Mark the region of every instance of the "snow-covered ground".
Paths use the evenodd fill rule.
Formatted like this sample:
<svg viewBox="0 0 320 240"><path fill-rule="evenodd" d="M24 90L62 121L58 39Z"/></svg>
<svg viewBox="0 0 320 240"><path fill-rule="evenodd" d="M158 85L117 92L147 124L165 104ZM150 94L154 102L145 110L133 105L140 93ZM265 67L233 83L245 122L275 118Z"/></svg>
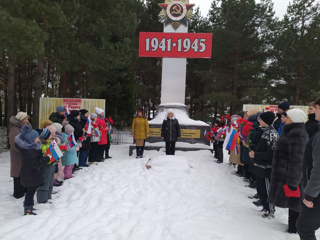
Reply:
<svg viewBox="0 0 320 240"><path fill-rule="evenodd" d="M287 209L277 209L275 219L263 219L258 208L254 206L248 196L253 195L256 191L247 187L245 181L233 174L235 168L226 163L229 156L225 156L225 163L219 164L214 162L210 151L206 150L190 152L177 151L175 156L165 156L164 152L146 151L144 159L136 159L128 156L129 145L125 144L111 145L111 159L76 172L74 178L64 182L63 186L53 189L59 192L53 196L52 204L35 204L38 216L23 216L23 199L15 199L11 196L13 183L10 177L10 163L9 152L5 152L0 155L0 240L47 240L51 239L68 240L200 240L298 240L299 236L285 233L287 226ZM147 163L152 167L148 171L145 167Z"/></svg>

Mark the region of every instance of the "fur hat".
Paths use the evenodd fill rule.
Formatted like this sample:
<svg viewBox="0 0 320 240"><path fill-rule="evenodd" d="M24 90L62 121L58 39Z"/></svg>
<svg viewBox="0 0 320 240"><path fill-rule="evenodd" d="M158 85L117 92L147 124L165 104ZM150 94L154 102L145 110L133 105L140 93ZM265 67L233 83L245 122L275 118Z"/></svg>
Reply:
<svg viewBox="0 0 320 240"><path fill-rule="evenodd" d="M47 120L43 120L40 124L40 128L45 128L53 123L48 119Z"/></svg>
<svg viewBox="0 0 320 240"><path fill-rule="evenodd" d="M97 114L95 113L90 113L90 117L93 121L94 118L97 118Z"/></svg>
<svg viewBox="0 0 320 240"><path fill-rule="evenodd" d="M21 121L22 121L28 116L27 113L28 112L18 112L16 116L17 119Z"/></svg>
<svg viewBox="0 0 320 240"><path fill-rule="evenodd" d="M58 132L64 127L59 123L53 123L52 126L54 126L56 128L56 132Z"/></svg>
<svg viewBox="0 0 320 240"><path fill-rule="evenodd" d="M41 139L46 140L50 137L51 133L48 129L44 128L42 129L36 129L37 133L38 132L40 140Z"/></svg>
<svg viewBox="0 0 320 240"><path fill-rule="evenodd" d="M56 112L58 113L66 111L65 110L63 106L61 105L60 105L56 107Z"/></svg>
<svg viewBox="0 0 320 240"><path fill-rule="evenodd" d="M74 131L74 129L70 124L66 124L68 125L64 126L65 132L66 133L69 135Z"/></svg>
<svg viewBox="0 0 320 240"><path fill-rule="evenodd" d="M56 133L57 129L52 125L50 125L45 128L49 130L51 134Z"/></svg>
<svg viewBox="0 0 320 240"><path fill-rule="evenodd" d="M247 113L248 117L252 116L256 114L260 111L258 108L254 108L247 111Z"/></svg>
<svg viewBox="0 0 320 240"><path fill-rule="evenodd" d="M260 115L260 119L268 125L271 125L273 122L275 118L275 116L273 112L265 112Z"/></svg>
<svg viewBox="0 0 320 240"><path fill-rule="evenodd" d="M39 133L36 131L32 129L27 125L23 125L25 126L22 126L21 130L21 134L23 138L31 142L33 142L38 136L39 138Z"/></svg>
<svg viewBox="0 0 320 240"><path fill-rule="evenodd" d="M293 122L294 123L304 123L306 120L306 116L305 112L299 109L291 109L287 111L287 115Z"/></svg>
<svg viewBox="0 0 320 240"><path fill-rule="evenodd" d="M96 107L95 110L96 110L96 114L100 115L105 112L104 111L104 110L98 107Z"/></svg>
<svg viewBox="0 0 320 240"><path fill-rule="evenodd" d="M167 110L167 114L172 113L174 116L174 110L171 108Z"/></svg>
<svg viewBox="0 0 320 240"><path fill-rule="evenodd" d="M279 108L283 110L284 111L288 110L290 107L290 103L288 102L283 102L279 104L278 107Z"/></svg>

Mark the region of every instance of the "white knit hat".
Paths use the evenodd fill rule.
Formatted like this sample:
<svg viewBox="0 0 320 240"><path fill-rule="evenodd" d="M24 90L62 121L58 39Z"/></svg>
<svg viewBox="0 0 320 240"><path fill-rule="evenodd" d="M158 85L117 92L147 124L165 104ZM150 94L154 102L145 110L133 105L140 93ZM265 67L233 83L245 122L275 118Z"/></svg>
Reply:
<svg viewBox="0 0 320 240"><path fill-rule="evenodd" d="M104 110L100 108L96 107L95 109L97 114L99 114L99 115L105 112L104 111Z"/></svg>
<svg viewBox="0 0 320 240"><path fill-rule="evenodd" d="M28 112L18 112L16 116L17 119L21 121L22 121L28 116L27 113Z"/></svg>
<svg viewBox="0 0 320 240"><path fill-rule="evenodd" d="M291 109L287 111L287 116L295 123L304 123L306 120L306 116L305 112L299 109Z"/></svg>

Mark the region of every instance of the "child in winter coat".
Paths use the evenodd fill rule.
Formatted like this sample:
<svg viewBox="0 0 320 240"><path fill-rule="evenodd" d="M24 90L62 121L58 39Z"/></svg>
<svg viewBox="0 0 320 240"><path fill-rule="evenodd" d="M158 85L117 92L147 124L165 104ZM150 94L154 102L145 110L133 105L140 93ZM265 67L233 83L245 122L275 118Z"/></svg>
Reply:
<svg viewBox="0 0 320 240"><path fill-rule="evenodd" d="M50 161L50 156L43 156L41 148L41 144L39 141L39 135L37 131L33 130L28 126L24 125L21 129L21 133L15 137L15 146L19 149L22 161L22 165L20 173L21 181L22 185L27 188L27 192L25 196L24 205L24 215L35 215L33 205L34 207L34 197L37 187L44 183L43 172L44 168Z"/></svg>
<svg viewBox="0 0 320 240"><path fill-rule="evenodd" d="M52 189L53 180L55 167L53 162L52 164L50 161L50 164L47 164L43 172L44 181L43 185L38 188L37 191L37 202L40 203L51 203L47 200L51 199ZM36 129L36 130L39 134L39 138L41 142L42 153L45 157L47 155L46 152L49 147L51 144L51 138L50 140L51 133L48 129L44 128L45 129Z"/></svg>
<svg viewBox="0 0 320 240"><path fill-rule="evenodd" d="M61 160L61 158L57 161L58 163L56 166L54 180L53 186L59 187L60 186L63 184L63 181L58 179L63 179L64 177L63 168ZM56 132L55 138L57 139L58 137L59 141L59 142L57 140L58 145L61 146L61 142L63 138L62 133L61 134L63 126L59 123L54 123L51 125L55 127L57 131ZM60 144L58 143L60 142Z"/></svg>
<svg viewBox="0 0 320 240"><path fill-rule="evenodd" d="M98 125L96 124L97 118L97 114L95 113L91 113L90 115L92 128L91 143L91 149L89 152L89 164L92 164L97 161L98 153L99 150L98 143L100 140L101 133L100 133Z"/></svg>
<svg viewBox="0 0 320 240"><path fill-rule="evenodd" d="M73 177L72 174L72 170L74 166L74 164L78 164L77 150L78 152L80 148L75 145L76 146L71 147L70 144L72 140L72 139L69 138L70 135L74 133L74 128L69 124L67 124L64 128L64 130L66 131L62 132L63 137L62 142L62 144L64 144L69 147L68 148L67 150L63 155L61 159L62 163L62 164L64 167L64 171L65 179L68 179Z"/></svg>

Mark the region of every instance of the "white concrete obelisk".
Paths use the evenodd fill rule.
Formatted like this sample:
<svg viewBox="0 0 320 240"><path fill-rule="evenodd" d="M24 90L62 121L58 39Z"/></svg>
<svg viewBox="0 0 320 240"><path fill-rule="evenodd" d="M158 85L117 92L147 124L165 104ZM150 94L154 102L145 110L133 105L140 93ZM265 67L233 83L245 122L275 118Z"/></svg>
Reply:
<svg viewBox="0 0 320 240"><path fill-rule="evenodd" d="M180 103L185 104L186 79L186 58L163 58L162 63L162 75L161 98L161 104L170 103ZM182 25L176 30L170 25L166 25L168 26L164 26L164 32L187 33L189 28L183 25Z"/></svg>

